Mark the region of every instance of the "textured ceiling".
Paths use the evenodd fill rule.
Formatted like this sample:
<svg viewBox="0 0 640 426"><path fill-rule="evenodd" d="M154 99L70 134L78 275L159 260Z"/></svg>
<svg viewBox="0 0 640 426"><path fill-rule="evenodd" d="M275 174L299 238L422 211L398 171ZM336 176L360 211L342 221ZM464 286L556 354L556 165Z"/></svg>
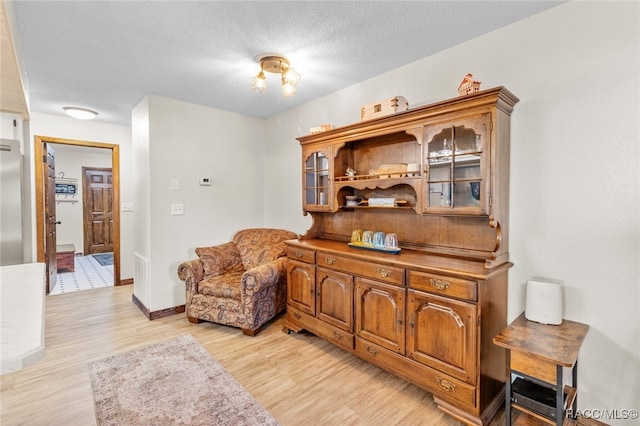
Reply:
<svg viewBox="0 0 640 426"><path fill-rule="evenodd" d="M336 2L314 1L188 1L15 1L14 6L30 92L31 111L61 115L63 106L72 105L97 110L101 121L129 125L132 109L147 93L257 117L265 118L417 60L560 4L555 1L342 1ZM302 75L297 94L290 98L283 98L276 76L268 73L266 94L259 95L251 92L250 83L257 70L256 56L266 52L274 52L287 56Z"/></svg>

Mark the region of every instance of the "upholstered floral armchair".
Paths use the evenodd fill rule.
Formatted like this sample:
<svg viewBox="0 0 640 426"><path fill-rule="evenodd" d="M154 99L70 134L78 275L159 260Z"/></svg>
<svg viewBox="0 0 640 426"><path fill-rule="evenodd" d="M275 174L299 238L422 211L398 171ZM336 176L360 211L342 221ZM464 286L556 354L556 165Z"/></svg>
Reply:
<svg viewBox="0 0 640 426"><path fill-rule="evenodd" d="M285 309L287 292L286 283L287 270L286 246L283 241L298 238L294 232L278 229L257 228L242 230L236 233L230 242L210 247L200 247L195 250L198 258L182 263L178 268L178 277L186 283L186 315L190 322L197 323L203 320L241 328L244 334L253 336L259 332L264 324Z"/></svg>

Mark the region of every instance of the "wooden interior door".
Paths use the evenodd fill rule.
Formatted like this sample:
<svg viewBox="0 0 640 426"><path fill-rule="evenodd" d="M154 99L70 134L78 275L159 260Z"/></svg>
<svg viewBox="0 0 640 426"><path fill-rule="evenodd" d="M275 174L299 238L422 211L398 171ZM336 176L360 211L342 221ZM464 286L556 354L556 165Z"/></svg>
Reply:
<svg viewBox="0 0 640 426"><path fill-rule="evenodd" d="M83 202L84 254L113 252L114 247L113 242L113 177L111 168L93 168L83 167Z"/></svg>
<svg viewBox="0 0 640 426"><path fill-rule="evenodd" d="M55 151L50 144L45 144L46 148L46 156L42 159L46 166L44 169L45 177L44 181L45 189L44 193L45 197L45 233L46 269L47 273L46 278L46 293L49 294L56 284L57 272L56 247L56 229L57 225L55 195Z"/></svg>

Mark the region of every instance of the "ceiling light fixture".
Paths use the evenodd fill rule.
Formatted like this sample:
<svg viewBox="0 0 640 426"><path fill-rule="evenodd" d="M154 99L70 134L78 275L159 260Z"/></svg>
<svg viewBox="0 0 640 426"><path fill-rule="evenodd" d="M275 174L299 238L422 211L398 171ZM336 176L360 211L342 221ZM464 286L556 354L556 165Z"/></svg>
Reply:
<svg viewBox="0 0 640 426"><path fill-rule="evenodd" d="M266 90L266 79L265 72L281 74L281 86L284 96L288 97L296 93L296 86L301 78L301 74L292 68L288 60L282 56L268 54L270 55L262 55L257 58L260 65L260 71L253 80L252 85L252 90L257 93L264 93Z"/></svg>
<svg viewBox="0 0 640 426"><path fill-rule="evenodd" d="M76 107L63 107L63 110L70 116L78 119L87 120L95 118L98 114L97 112L88 109Z"/></svg>

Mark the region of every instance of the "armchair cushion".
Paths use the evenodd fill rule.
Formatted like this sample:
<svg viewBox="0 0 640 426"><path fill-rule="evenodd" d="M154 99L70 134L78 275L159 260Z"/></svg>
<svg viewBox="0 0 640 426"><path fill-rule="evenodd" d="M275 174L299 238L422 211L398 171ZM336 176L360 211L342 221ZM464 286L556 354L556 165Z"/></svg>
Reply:
<svg viewBox="0 0 640 426"><path fill-rule="evenodd" d="M272 261L278 258L286 256L286 245L283 241L289 239L296 238L295 234L285 230L261 229L247 229L238 232L233 236L233 241L241 257L245 270L249 270L261 265Z"/></svg>
<svg viewBox="0 0 640 426"><path fill-rule="evenodd" d="M203 264L205 279L214 276L222 275L231 272L245 272L240 255L234 243L229 242L217 246L196 248L195 251L199 257Z"/></svg>
<svg viewBox="0 0 640 426"><path fill-rule="evenodd" d="M240 289L241 279L245 271L233 271L220 275L205 277L198 285L198 293L203 295L223 298L240 300L241 296L241 287Z"/></svg>

